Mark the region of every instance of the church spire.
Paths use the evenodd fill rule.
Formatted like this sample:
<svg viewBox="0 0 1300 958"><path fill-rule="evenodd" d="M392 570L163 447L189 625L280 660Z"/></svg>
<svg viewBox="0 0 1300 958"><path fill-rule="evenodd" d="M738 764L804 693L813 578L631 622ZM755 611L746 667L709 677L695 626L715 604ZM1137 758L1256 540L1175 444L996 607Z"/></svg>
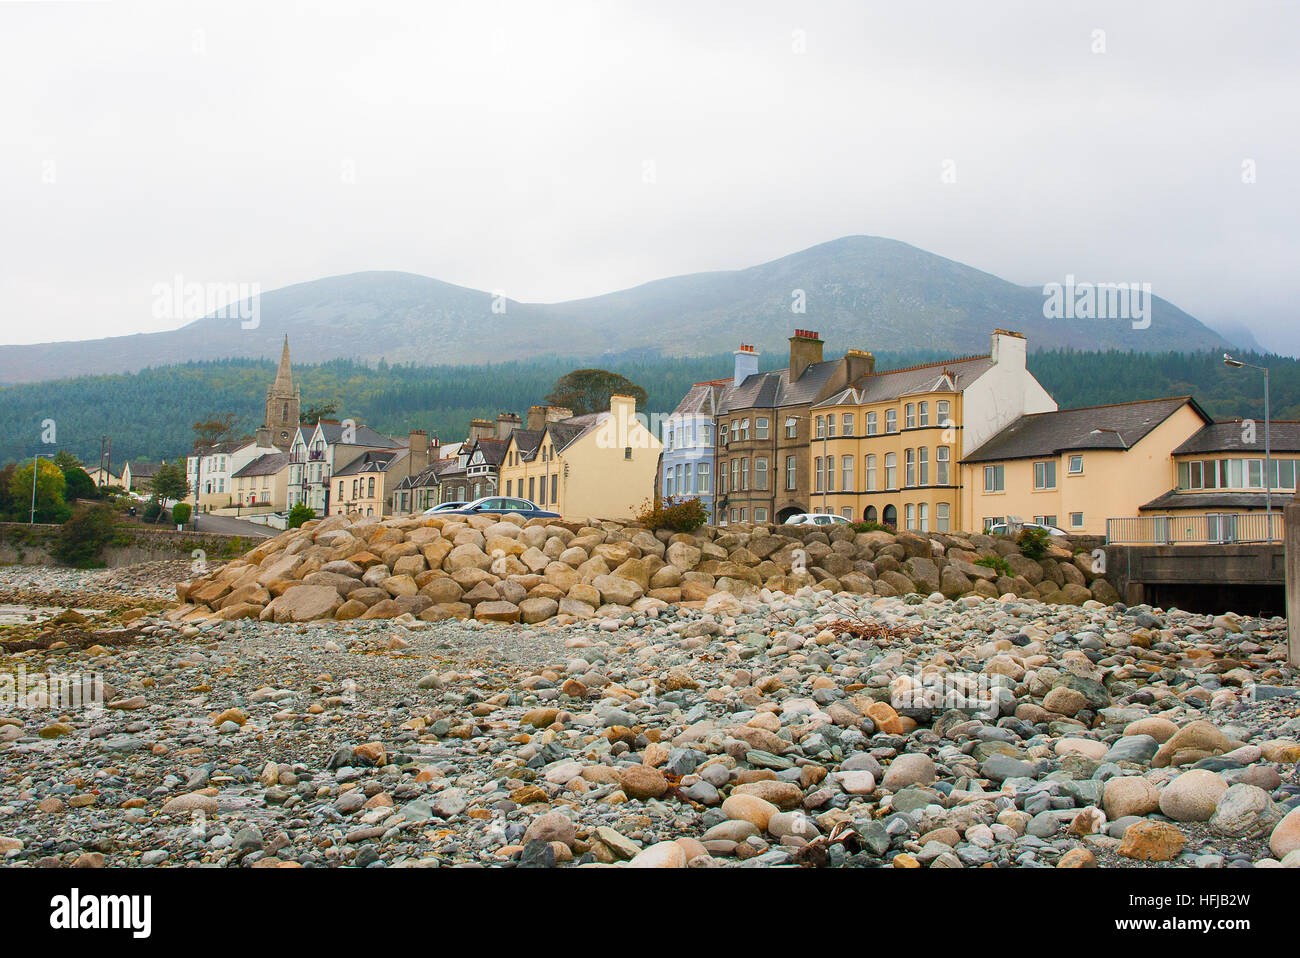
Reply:
<svg viewBox="0 0 1300 958"><path fill-rule="evenodd" d="M288 338L286 333L284 340L282 354L277 372L272 388L272 395L277 398L289 398L294 395L294 391L291 368Z"/></svg>

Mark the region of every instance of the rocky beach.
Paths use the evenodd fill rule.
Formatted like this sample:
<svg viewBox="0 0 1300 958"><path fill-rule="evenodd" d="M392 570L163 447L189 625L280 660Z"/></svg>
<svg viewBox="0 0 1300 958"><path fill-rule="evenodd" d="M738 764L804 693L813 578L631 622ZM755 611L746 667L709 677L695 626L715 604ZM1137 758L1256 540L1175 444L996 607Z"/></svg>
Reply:
<svg viewBox="0 0 1300 958"><path fill-rule="evenodd" d="M1123 605L1085 552L1024 557L1011 541L971 536L744 527L675 535L609 523L591 526L474 520L311 521L220 567L177 562L91 572L34 567L0 568L0 858L9 867L129 866L368 867L444 866L1253 868L1300 867L1300 676L1286 661L1285 621Z"/></svg>

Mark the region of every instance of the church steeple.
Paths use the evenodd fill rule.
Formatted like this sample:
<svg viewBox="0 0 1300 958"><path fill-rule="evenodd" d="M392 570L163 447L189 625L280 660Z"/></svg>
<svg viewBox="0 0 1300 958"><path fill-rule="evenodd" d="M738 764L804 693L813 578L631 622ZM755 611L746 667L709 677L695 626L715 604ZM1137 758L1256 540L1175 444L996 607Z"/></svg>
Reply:
<svg viewBox="0 0 1300 958"><path fill-rule="evenodd" d="M273 445L286 452L292 444L293 434L299 424L300 406L300 395L293 382L287 333L274 383L268 388L265 411L265 428L270 430Z"/></svg>

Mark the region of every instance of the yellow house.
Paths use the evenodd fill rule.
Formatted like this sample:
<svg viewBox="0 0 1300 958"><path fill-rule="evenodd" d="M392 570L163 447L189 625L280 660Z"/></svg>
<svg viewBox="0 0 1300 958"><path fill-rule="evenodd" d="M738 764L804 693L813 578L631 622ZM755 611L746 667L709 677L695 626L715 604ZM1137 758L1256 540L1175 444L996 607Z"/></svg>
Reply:
<svg viewBox="0 0 1300 958"><path fill-rule="evenodd" d="M288 476L291 454L276 452L262 455L233 473L231 479L232 492L235 506L242 512L278 512L287 509Z"/></svg>
<svg viewBox="0 0 1300 958"><path fill-rule="evenodd" d="M661 443L637 417L634 398L614 394L609 411L549 421L530 412L530 428L511 432L499 470L499 493L504 496L524 498L569 520L631 519L653 495Z"/></svg>
<svg viewBox="0 0 1300 958"><path fill-rule="evenodd" d="M1020 334L998 329L992 336L990 353L880 372L871 371L849 387L813 405L809 411L810 511L835 513L846 518L924 532L949 532L966 528L959 466L965 450L987 440L1022 414L1055 410L1056 403L1026 368L1026 340ZM792 455L778 466L778 482L794 489L796 464Z"/></svg>
<svg viewBox="0 0 1300 958"><path fill-rule="evenodd" d="M1211 419L1191 397L1185 396L1056 411L1021 417L964 457L961 466L961 514L970 518L968 531L977 531L1010 519L1053 525L1073 534L1105 535L1109 518L1136 517L1141 506L1170 488L1175 474L1173 451L1209 423Z"/></svg>
<svg viewBox="0 0 1300 958"><path fill-rule="evenodd" d="M390 479L394 490L407 475L397 467L409 454L409 449L368 450L333 474L331 481L335 492L330 498L330 514L352 516L383 516L387 514L386 505Z"/></svg>
<svg viewBox="0 0 1300 958"><path fill-rule="evenodd" d="M1264 423L1252 420L1234 420L1209 423L1173 450L1172 487L1140 506L1142 516L1209 516L1205 529L1191 528L1191 538L1231 537L1232 533L1216 515L1264 513L1268 501L1263 482L1271 461L1271 483L1272 509L1277 514L1295 494L1300 473L1300 421L1271 421L1269 432L1269 451L1266 456ZM1170 528L1170 537L1175 539L1189 530L1185 527ZM1274 536L1281 534L1281 519L1274 519ZM1254 533L1266 529L1261 518Z"/></svg>

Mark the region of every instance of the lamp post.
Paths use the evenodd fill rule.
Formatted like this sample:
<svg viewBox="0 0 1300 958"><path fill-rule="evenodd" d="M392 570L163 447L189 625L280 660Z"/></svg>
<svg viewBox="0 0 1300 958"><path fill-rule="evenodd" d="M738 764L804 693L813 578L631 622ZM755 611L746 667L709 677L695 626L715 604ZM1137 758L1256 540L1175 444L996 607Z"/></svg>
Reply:
<svg viewBox="0 0 1300 958"><path fill-rule="evenodd" d="M1223 353L1224 365L1235 368L1246 367L1261 370L1264 374L1265 448L1264 486L1266 497L1266 517L1268 542L1273 542L1271 510L1271 488L1273 479L1271 460L1270 425L1269 370L1265 366L1247 363L1232 357L1227 353Z"/></svg>
<svg viewBox="0 0 1300 958"><path fill-rule="evenodd" d="M29 518L29 524L34 524L34 519L36 504L37 479L39 468L39 453L34 455L33 470L32 499L31 497L31 510Z"/></svg>

